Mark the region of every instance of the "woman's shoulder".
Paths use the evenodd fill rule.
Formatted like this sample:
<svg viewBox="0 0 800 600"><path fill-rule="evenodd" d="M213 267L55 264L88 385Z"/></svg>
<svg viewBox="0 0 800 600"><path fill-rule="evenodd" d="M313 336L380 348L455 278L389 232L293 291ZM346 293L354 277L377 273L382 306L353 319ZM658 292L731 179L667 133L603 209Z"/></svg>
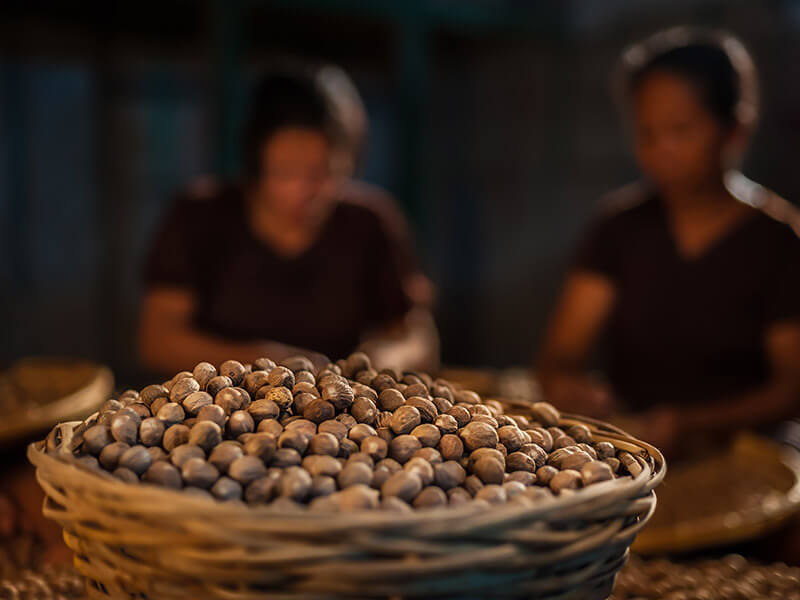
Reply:
<svg viewBox="0 0 800 600"><path fill-rule="evenodd" d="M240 204L243 197L243 188L240 183L211 176L200 176L193 179L176 194L176 204L200 210L207 209L215 209L222 205Z"/></svg>
<svg viewBox="0 0 800 600"><path fill-rule="evenodd" d="M600 197L595 206L592 220L594 225L613 229L637 226L658 216L659 212L656 197L651 188L645 182L637 181L623 186Z"/></svg>
<svg viewBox="0 0 800 600"><path fill-rule="evenodd" d="M800 209L788 201L770 190L766 190L767 194L764 204L758 207L761 222L764 228L780 238L787 244L800 248Z"/></svg>
<svg viewBox="0 0 800 600"><path fill-rule="evenodd" d="M199 177L192 180L175 194L172 204L166 213L164 221L168 228L188 229L204 235L212 231L218 231L220 220L234 227L241 225L244 219L243 204L243 187L238 183L211 177Z"/></svg>
<svg viewBox="0 0 800 600"><path fill-rule="evenodd" d="M750 206L758 212L756 223L761 231L770 238L775 237L777 241L795 247L800 247L800 209L796 206L772 190L751 180L739 172L732 172L726 176L726 185L732 195L745 204Z"/></svg>
<svg viewBox="0 0 800 600"><path fill-rule="evenodd" d="M349 180L341 184L336 196L336 204L335 217L339 220L365 227L381 227L386 233L400 235L405 234L407 227L405 216L389 192L377 186L359 181Z"/></svg>
<svg viewBox="0 0 800 600"><path fill-rule="evenodd" d="M643 183L635 182L622 187L601 197L597 203L592 217L575 254L573 261L574 268L595 273L615 280L619 275L621 266L629 254L625 249L639 236L647 236L652 229L651 223L658 215L655 197Z"/></svg>

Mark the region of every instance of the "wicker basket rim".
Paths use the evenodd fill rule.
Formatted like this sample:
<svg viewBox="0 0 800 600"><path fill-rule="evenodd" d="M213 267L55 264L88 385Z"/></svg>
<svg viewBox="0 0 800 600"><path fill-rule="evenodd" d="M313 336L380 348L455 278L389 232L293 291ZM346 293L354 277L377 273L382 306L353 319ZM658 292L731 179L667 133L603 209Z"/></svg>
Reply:
<svg viewBox="0 0 800 600"><path fill-rule="evenodd" d="M666 468L663 457L657 449L605 423L565 414L564 422L585 424L598 434L595 438L614 443L615 447L624 446L643 466L642 472L636 477L625 477L587 487L565 497L561 496L543 500L532 506L503 505L487 509L468 505L456 507L447 506L404 513L380 511L363 511L337 514L337 526L347 527L355 523L362 527L381 526L391 520L391 527L408 526L478 515L489 524L494 520L505 521L517 518L534 518L538 515L545 519L552 511L562 512L596 508L617 501L650 494L665 476ZM122 501L126 512L147 511L148 515L172 513L179 504L183 515L201 514L206 518L244 519L281 519L290 527L299 522L329 522L331 513L302 510L282 510L269 505L251 506L241 503L215 501L208 498L190 496L179 490L171 490L153 485L125 483L104 472L93 471L64 457L46 453L43 442L35 442L29 445L27 452L28 459L37 467L37 479L41 479L46 471L58 470L70 476L61 478L75 488L87 487ZM70 422L58 425L75 429L81 422Z"/></svg>

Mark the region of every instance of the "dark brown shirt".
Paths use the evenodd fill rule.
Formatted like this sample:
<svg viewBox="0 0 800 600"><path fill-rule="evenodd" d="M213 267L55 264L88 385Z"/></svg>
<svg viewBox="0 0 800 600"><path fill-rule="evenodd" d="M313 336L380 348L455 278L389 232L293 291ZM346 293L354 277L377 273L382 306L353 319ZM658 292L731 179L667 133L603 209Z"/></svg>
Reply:
<svg viewBox="0 0 800 600"><path fill-rule="evenodd" d="M607 331L609 379L617 392L635 411L661 403L691 403L722 399L763 384L769 376L764 344L765 333L772 323L800 319L800 241L790 227L760 211L731 230L697 258L686 259L676 250L662 202L652 194L643 193L597 219L591 226L577 254L574 268L603 275L612 281L616 290L616 301Z"/></svg>
<svg viewBox="0 0 800 600"><path fill-rule="evenodd" d="M286 258L253 236L245 218L243 191L237 186L215 186L201 193L188 193L179 197L157 237L146 267L147 286L167 285L188 288L196 298L195 326L220 337L237 340L272 340L321 352L335 359L353 351L364 333L402 318L412 306L402 284L417 269L402 216L383 192L363 184L347 185L314 244L298 257Z"/></svg>

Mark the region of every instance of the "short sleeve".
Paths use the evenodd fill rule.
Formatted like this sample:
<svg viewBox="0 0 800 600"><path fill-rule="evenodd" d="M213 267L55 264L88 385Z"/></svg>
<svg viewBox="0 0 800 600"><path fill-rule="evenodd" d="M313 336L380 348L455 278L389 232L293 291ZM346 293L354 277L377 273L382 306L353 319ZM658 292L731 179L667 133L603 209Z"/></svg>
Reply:
<svg viewBox="0 0 800 600"><path fill-rule="evenodd" d="M381 188L363 182L350 180L341 187L341 198L350 206L360 207L369 217L369 223L366 228L372 232L371 244L374 249L372 264L377 265L373 280L374 288L382 291L372 300L373 312L370 318L377 324L384 324L405 315L414 304L427 305L431 303L435 294L433 285L423 272L415 254L413 239L407 219L391 195Z"/></svg>
<svg viewBox="0 0 800 600"><path fill-rule="evenodd" d="M185 196L180 196L172 206L156 235L145 265L145 285L150 286L171 286L193 288L195 283L193 275L190 237L192 229L192 201Z"/></svg>
<svg viewBox="0 0 800 600"><path fill-rule="evenodd" d="M381 200L382 207L380 215L382 227L390 247L390 251L397 265L398 271L404 278L419 273L420 269L413 247L413 242L407 220L396 204L389 196Z"/></svg>
<svg viewBox="0 0 800 600"><path fill-rule="evenodd" d="M343 184L341 192L342 196L349 204L360 206L365 209L378 220L383 238L388 244L391 255L396 262L400 274L404 278L421 273L413 247L414 245L407 219L392 196L384 190L376 186L359 181L350 180Z"/></svg>
<svg viewBox="0 0 800 600"><path fill-rule="evenodd" d="M591 222L584 233L573 258L571 267L573 271L579 271L588 272L606 277L610 279L616 279L619 273L621 252L620 243L620 237L617 232L616 221L615 217L601 216Z"/></svg>
<svg viewBox="0 0 800 600"><path fill-rule="evenodd" d="M412 306L412 302L407 293L404 283L408 274L404 271L407 257L399 253L403 251L386 229L385 224L379 220L372 232L370 246L371 260L369 289L373 291L368 303L369 309L368 319L370 327L380 327L394 322L406 315Z"/></svg>
<svg viewBox="0 0 800 600"><path fill-rule="evenodd" d="M787 233L787 242L783 246L780 256L776 256L777 266L775 273L773 289L769 293L769 297L767 301L767 322L772 323L793 320L800 320L800 239L792 233Z"/></svg>
<svg viewBox="0 0 800 600"><path fill-rule="evenodd" d="M583 271L603 276L613 280L618 280L621 272L624 255L624 245L640 227L642 215L648 213L648 208L653 206L654 193L644 182L634 182L616 190L600 198L597 207L597 213L586 229L573 257L571 267L573 271Z"/></svg>

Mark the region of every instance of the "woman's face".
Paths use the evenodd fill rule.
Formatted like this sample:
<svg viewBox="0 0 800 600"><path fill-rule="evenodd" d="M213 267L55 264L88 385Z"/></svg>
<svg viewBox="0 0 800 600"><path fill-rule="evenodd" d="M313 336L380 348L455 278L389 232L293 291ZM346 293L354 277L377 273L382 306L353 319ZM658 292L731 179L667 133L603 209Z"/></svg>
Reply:
<svg viewBox="0 0 800 600"><path fill-rule="evenodd" d="M663 192L685 192L695 190L719 176L722 169L722 155L731 136L730 132L703 104L691 84L677 75L663 72L653 72L643 80L635 92L633 100L634 134L634 144L636 157L643 172Z"/></svg>
<svg viewBox="0 0 800 600"><path fill-rule="evenodd" d="M264 204L272 214L284 221L300 227L313 224L327 208L332 199L333 181L330 168L331 148L326 137L318 131L301 128L285 128L273 134L264 146L262 154L262 174L257 186L256 202Z"/></svg>

